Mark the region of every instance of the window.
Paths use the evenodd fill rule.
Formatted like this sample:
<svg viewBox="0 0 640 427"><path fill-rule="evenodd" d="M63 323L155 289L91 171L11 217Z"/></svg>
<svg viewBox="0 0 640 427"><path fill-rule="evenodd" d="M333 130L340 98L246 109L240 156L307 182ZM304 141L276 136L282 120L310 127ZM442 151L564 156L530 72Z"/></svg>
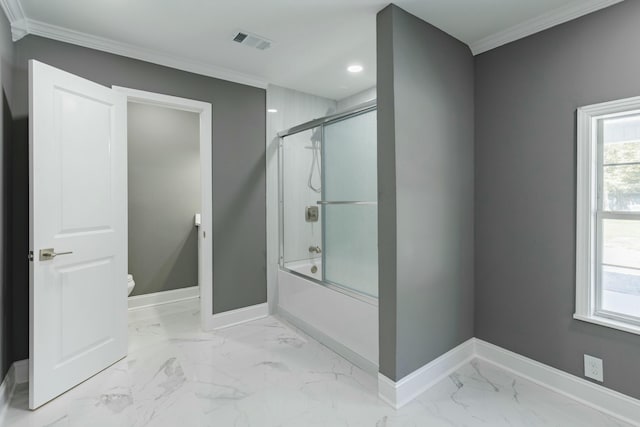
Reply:
<svg viewBox="0 0 640 427"><path fill-rule="evenodd" d="M577 285L575 318L640 334L640 97L579 108L578 113L578 150L577 203L576 275Z"/></svg>

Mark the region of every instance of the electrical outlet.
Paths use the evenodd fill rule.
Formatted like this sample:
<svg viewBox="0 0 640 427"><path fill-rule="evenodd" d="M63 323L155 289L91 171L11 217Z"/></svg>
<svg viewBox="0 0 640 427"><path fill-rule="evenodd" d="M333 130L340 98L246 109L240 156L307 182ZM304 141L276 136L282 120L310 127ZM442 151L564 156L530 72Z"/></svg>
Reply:
<svg viewBox="0 0 640 427"><path fill-rule="evenodd" d="M591 378L600 382L603 382L603 360L586 354L584 356L584 369L586 377Z"/></svg>

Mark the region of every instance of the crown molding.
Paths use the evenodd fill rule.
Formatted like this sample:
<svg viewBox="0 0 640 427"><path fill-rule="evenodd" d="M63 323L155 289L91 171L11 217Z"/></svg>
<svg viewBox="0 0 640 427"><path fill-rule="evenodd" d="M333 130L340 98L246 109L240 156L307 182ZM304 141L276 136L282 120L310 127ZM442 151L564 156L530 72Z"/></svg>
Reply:
<svg viewBox="0 0 640 427"><path fill-rule="evenodd" d="M266 89L268 82L263 78L208 64L204 62L196 61L150 49L143 48L138 46L88 34L45 23L27 18L19 0L0 0L0 5L11 25L12 37L14 43L29 34L35 35L106 52L198 74L255 87Z"/></svg>
<svg viewBox="0 0 640 427"><path fill-rule="evenodd" d="M201 62L187 59L150 49L146 49L135 45L121 42L76 31L34 20L26 19L26 27L27 33L72 44L119 55L177 69L259 88L266 88L268 82L260 77L247 74Z"/></svg>
<svg viewBox="0 0 640 427"><path fill-rule="evenodd" d="M26 19L21 19L11 23L12 42L18 41L24 37L28 34L27 24Z"/></svg>
<svg viewBox="0 0 640 427"><path fill-rule="evenodd" d="M19 0L0 0L0 4L11 26L12 38L14 42L19 40L27 35L26 22L26 16Z"/></svg>
<svg viewBox="0 0 640 427"><path fill-rule="evenodd" d="M24 20L26 17L23 9L19 0L0 0L0 4L7 18L11 24L18 21Z"/></svg>
<svg viewBox="0 0 640 427"><path fill-rule="evenodd" d="M564 23L624 1L625 0L577 0L562 7L529 20L502 31L481 39L469 45L474 56L528 36Z"/></svg>
<svg viewBox="0 0 640 427"><path fill-rule="evenodd" d="M27 18L19 0L0 0L0 5L11 25L12 37L14 43L29 34L36 35L81 46L111 53L194 73L260 88L266 88L268 83L264 78L208 64L129 44L68 29ZM474 56L528 36L624 1L625 0L577 0L569 4L474 42L469 45Z"/></svg>

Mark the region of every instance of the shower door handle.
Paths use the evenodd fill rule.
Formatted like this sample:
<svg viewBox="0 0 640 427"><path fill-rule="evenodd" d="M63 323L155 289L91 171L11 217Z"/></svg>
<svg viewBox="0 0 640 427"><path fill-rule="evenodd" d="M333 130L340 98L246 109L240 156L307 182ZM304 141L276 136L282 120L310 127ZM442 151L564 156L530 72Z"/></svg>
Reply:
<svg viewBox="0 0 640 427"><path fill-rule="evenodd" d="M319 205L377 205L377 201L317 201L316 203Z"/></svg>

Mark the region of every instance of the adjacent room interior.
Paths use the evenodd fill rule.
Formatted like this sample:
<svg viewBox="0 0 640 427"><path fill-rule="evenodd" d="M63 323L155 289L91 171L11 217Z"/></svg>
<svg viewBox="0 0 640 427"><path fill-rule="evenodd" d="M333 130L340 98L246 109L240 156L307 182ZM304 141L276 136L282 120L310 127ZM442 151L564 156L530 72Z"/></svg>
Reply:
<svg viewBox="0 0 640 427"><path fill-rule="evenodd" d="M197 229L200 219L201 193L199 118L196 113L128 101L127 114L128 254L128 285L129 296L137 296L198 286L198 236Z"/></svg>
<svg viewBox="0 0 640 427"><path fill-rule="evenodd" d="M139 2L3 0L0 21L0 83L2 87L0 301L0 426L312 426L316 425L425 426L640 426L640 57L634 53L640 38L640 3L633 0L510 0L295 2L283 1Z"/></svg>

